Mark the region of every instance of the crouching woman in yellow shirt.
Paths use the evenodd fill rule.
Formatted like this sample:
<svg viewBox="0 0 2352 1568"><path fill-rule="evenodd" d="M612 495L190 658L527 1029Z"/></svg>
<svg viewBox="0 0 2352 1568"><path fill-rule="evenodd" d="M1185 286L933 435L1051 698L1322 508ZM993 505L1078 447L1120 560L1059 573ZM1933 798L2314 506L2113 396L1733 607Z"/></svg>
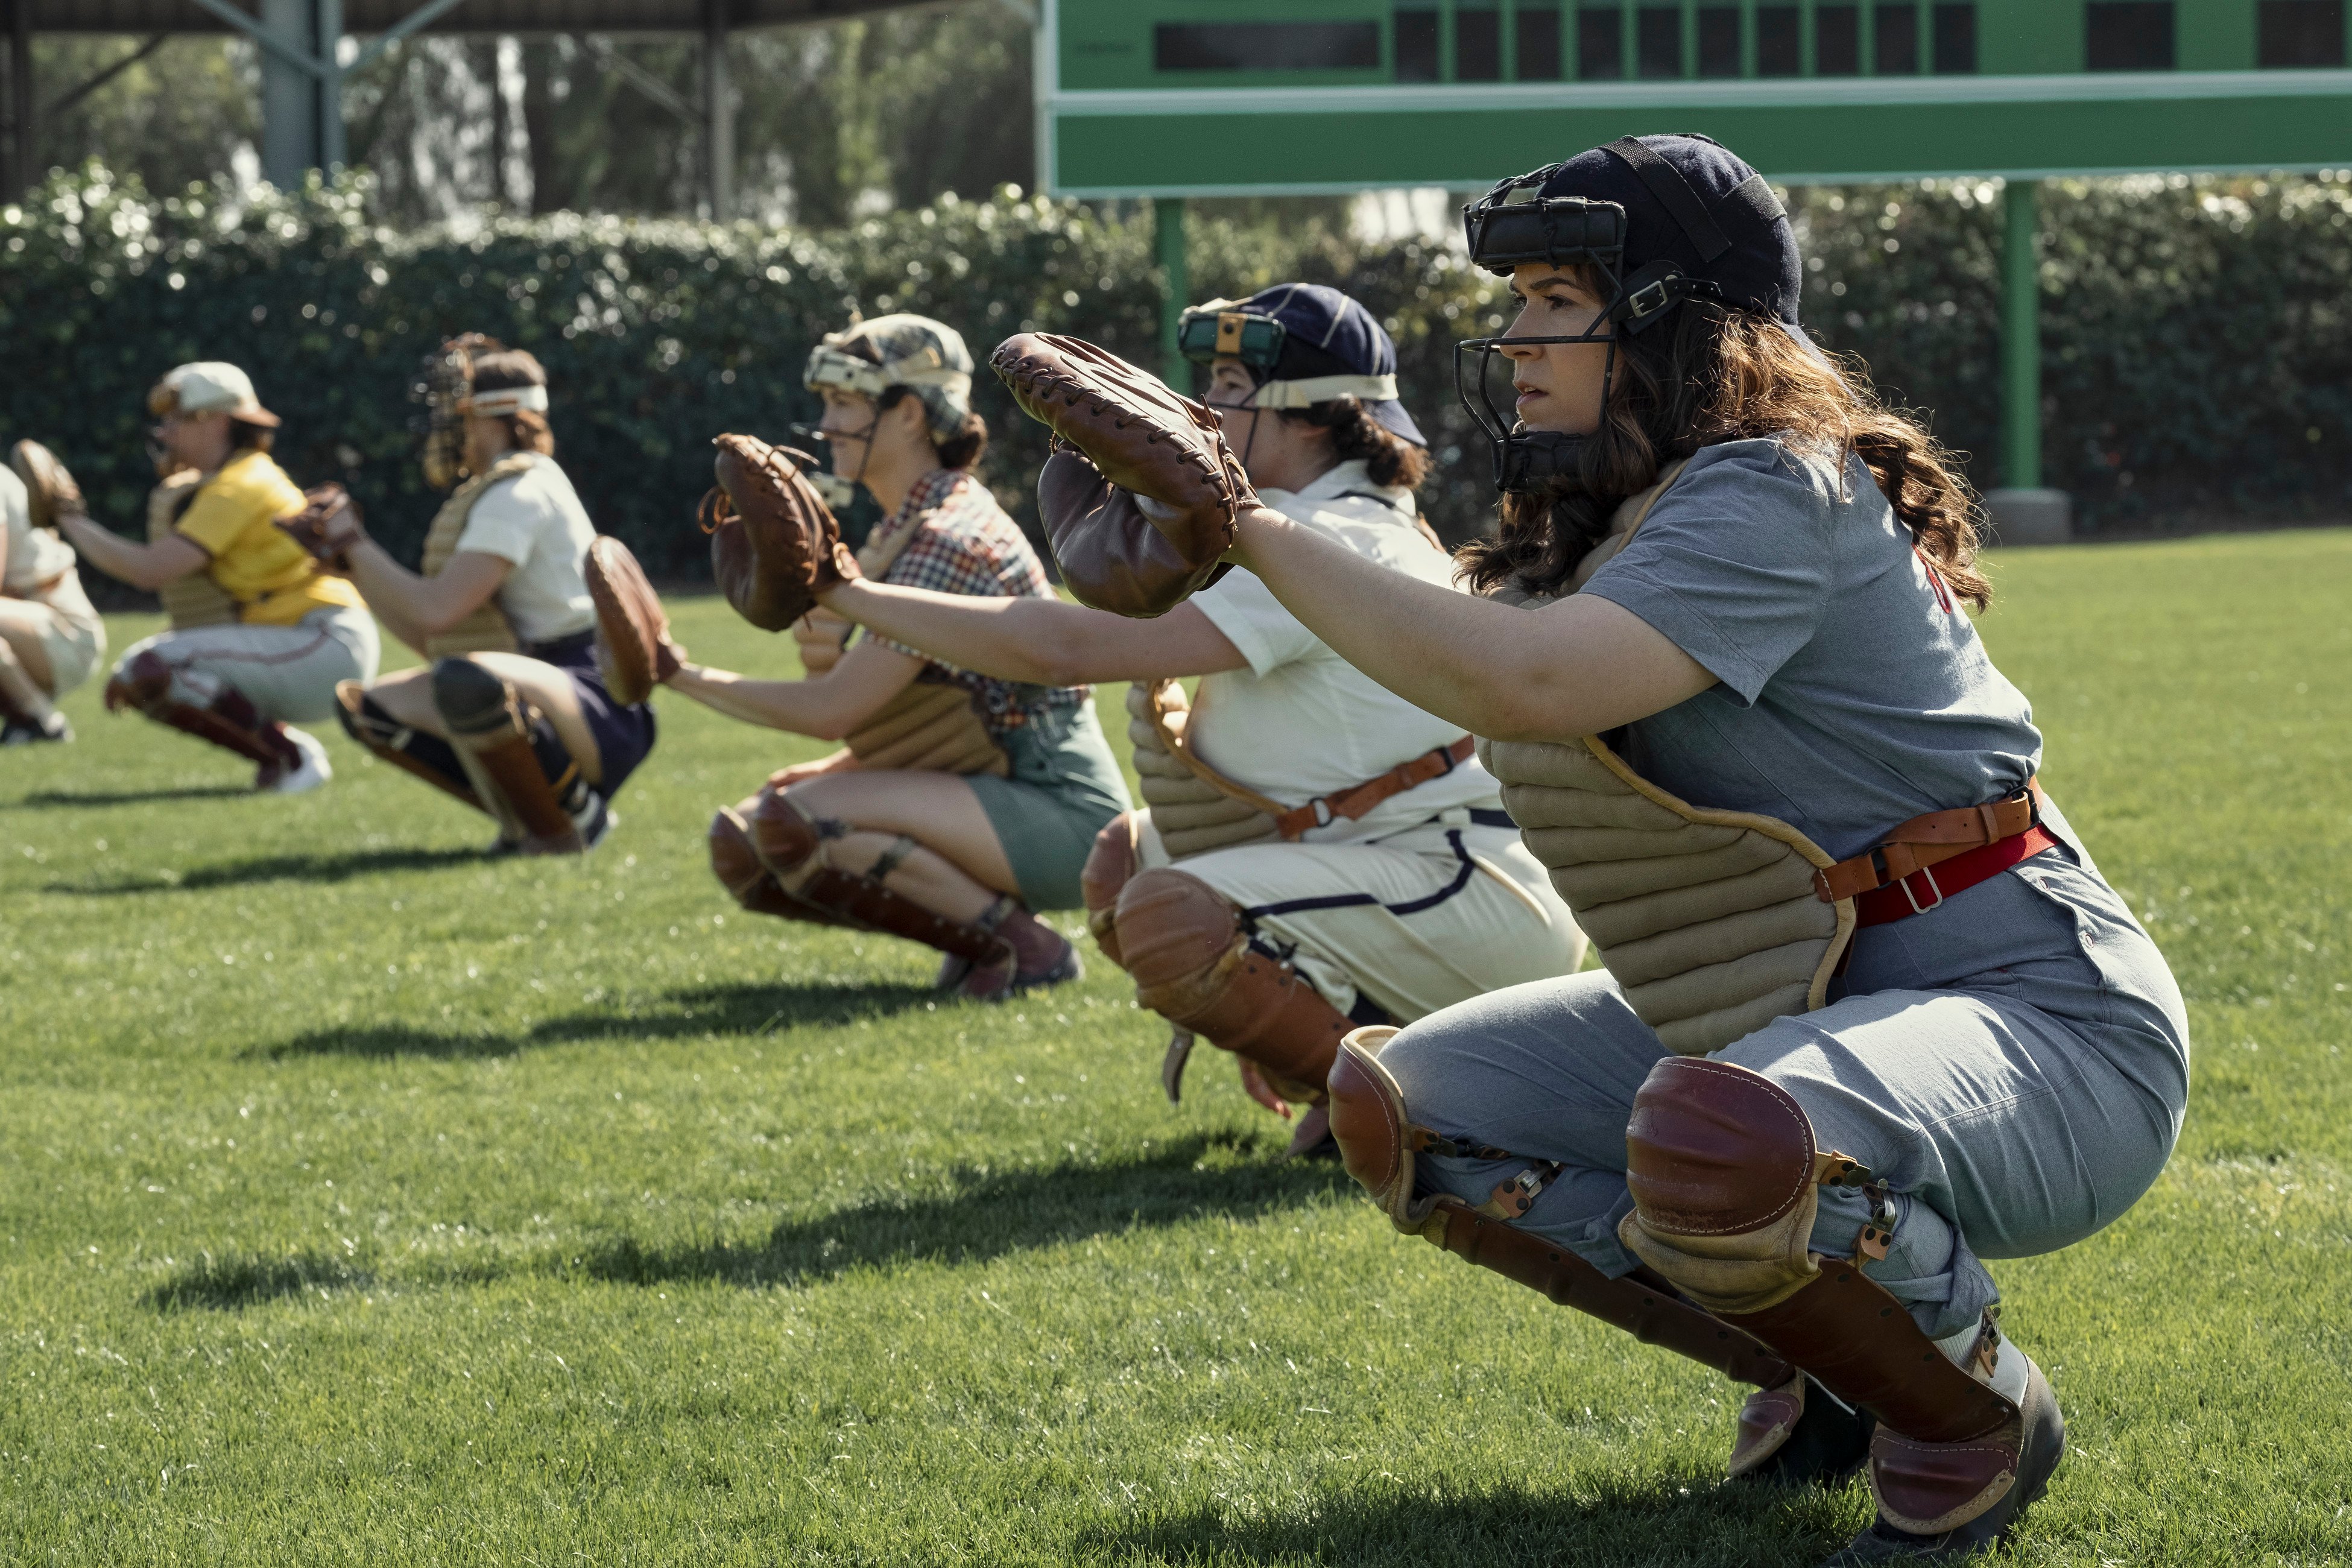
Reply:
<svg viewBox="0 0 2352 1568"><path fill-rule="evenodd" d="M85 562L136 587L161 592L204 578L225 605L216 623L172 628L131 646L115 669L105 694L110 710L130 707L256 763L257 790L291 795L316 788L332 775L323 746L292 723L333 717L338 681L373 679L379 663L378 629L350 583L326 573L276 522L302 510L305 498L268 452L280 419L262 406L243 370L213 361L175 367L149 395L162 468L196 476L170 530L143 543L129 541L73 510L59 516L59 528Z"/></svg>

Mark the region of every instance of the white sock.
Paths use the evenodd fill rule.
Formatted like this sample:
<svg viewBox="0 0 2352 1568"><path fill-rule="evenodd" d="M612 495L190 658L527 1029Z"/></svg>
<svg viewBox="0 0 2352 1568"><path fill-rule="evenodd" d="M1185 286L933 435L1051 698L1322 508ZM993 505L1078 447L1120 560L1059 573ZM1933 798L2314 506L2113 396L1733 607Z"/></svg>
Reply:
<svg viewBox="0 0 2352 1568"><path fill-rule="evenodd" d="M2027 1359L1996 1326L1996 1362L1988 1384L2013 1405L2021 1403L2027 1381ZM1973 1353L1980 1336L1980 1328L1974 1324L1936 1342L1938 1349L1956 1363L1973 1375L1981 1375Z"/></svg>

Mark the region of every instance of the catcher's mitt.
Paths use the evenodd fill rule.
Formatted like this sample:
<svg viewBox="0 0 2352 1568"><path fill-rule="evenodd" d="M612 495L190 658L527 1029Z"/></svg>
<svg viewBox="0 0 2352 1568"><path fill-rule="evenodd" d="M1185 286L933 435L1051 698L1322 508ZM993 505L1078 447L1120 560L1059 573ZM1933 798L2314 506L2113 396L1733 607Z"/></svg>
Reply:
<svg viewBox="0 0 2352 1568"><path fill-rule="evenodd" d="M712 537L713 574L731 605L749 622L767 631L782 631L814 606L817 594L861 573L840 538L837 521L802 470L816 467L819 460L802 451L773 446L751 436L727 434L715 437L717 487L703 498L698 519Z"/></svg>
<svg viewBox="0 0 2352 1568"><path fill-rule="evenodd" d="M1073 595L1091 606L1134 617L1160 615L1221 574L1221 557L1234 543L1240 510L1257 502L1250 479L1225 443L1216 414L1136 367L1083 341L1060 335L1023 333L1000 343L990 363L1024 410L1053 429L1057 446L1039 479L1039 501L1051 551Z"/></svg>
<svg viewBox="0 0 2352 1568"><path fill-rule="evenodd" d="M293 539L323 565L337 573L349 573L348 551L364 537L361 510L339 483L329 482L305 489L303 510L277 521L276 526Z"/></svg>
<svg viewBox="0 0 2352 1568"><path fill-rule="evenodd" d="M82 513L84 507L82 494L68 470L52 453L39 444L28 439L16 442L10 454L10 466L26 487L31 524L37 528L55 528L58 516Z"/></svg>
<svg viewBox="0 0 2352 1568"><path fill-rule="evenodd" d="M599 534L591 543L584 574L596 613L596 659L614 700L632 706L648 700L654 687L668 680L681 668L682 651L670 640L668 622L660 602L632 552L618 538Z"/></svg>

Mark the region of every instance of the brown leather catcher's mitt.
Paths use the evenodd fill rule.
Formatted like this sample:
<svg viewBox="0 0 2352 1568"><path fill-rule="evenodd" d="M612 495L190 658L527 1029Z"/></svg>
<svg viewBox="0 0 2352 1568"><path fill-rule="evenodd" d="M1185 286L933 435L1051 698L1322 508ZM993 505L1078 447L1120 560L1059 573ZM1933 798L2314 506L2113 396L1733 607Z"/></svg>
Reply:
<svg viewBox="0 0 2352 1568"><path fill-rule="evenodd" d="M584 576L596 611L596 659L612 697L626 706L647 701L655 686L669 679L681 668L682 651L670 640L668 622L660 602L632 552L618 538L598 534L588 552Z"/></svg>
<svg viewBox="0 0 2352 1568"><path fill-rule="evenodd" d="M1021 333L1000 343L990 363L1024 410L1054 430L1055 449L1039 477L1039 503L1052 553L1073 596L1091 606L1134 617L1160 616L1222 574L1221 558L1234 542L1240 511L1257 500L1246 474L1223 440L1216 414L1204 405L1177 394L1156 377L1089 343L1061 335Z"/></svg>
<svg viewBox="0 0 2352 1568"><path fill-rule="evenodd" d="M303 510L278 521L276 526L293 539L322 564L336 572L349 572L347 551L364 537L361 510L341 484L330 482L305 489Z"/></svg>
<svg viewBox="0 0 2352 1568"><path fill-rule="evenodd" d="M26 487L31 524L37 528L55 528L58 516L81 512L84 500L74 479L60 461L44 447L31 440L19 440L11 450L10 466Z"/></svg>
<svg viewBox="0 0 2352 1568"><path fill-rule="evenodd" d="M817 466L819 460L803 452L771 445L751 436L727 434L715 437L717 487L704 497L699 512L700 524L712 537L713 574L731 605L750 623L767 631L782 631L815 605L817 593L859 574L831 511L802 471Z"/></svg>

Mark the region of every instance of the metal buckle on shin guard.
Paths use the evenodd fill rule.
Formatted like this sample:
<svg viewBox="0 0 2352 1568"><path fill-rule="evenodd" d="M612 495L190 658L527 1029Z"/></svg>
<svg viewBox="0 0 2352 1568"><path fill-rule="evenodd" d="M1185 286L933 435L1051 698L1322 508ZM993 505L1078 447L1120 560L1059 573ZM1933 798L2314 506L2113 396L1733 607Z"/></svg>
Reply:
<svg viewBox="0 0 2352 1568"><path fill-rule="evenodd" d="M1525 1215L1543 1191L1566 1166L1561 1163L1538 1160L1490 1145L1456 1142L1419 1124L1407 1124L1406 1145L1415 1152L1459 1158L1494 1161L1524 1160L1528 1168L1495 1187L1486 1203L1474 1206L1476 1213L1506 1221Z"/></svg>
<svg viewBox="0 0 2352 1568"><path fill-rule="evenodd" d="M1860 1231L1857 1245L1860 1253L1873 1260L1883 1260L1888 1256L1898 1215L1890 1193L1882 1184L1866 1183L1862 1189L1872 1204L1869 1219Z"/></svg>

